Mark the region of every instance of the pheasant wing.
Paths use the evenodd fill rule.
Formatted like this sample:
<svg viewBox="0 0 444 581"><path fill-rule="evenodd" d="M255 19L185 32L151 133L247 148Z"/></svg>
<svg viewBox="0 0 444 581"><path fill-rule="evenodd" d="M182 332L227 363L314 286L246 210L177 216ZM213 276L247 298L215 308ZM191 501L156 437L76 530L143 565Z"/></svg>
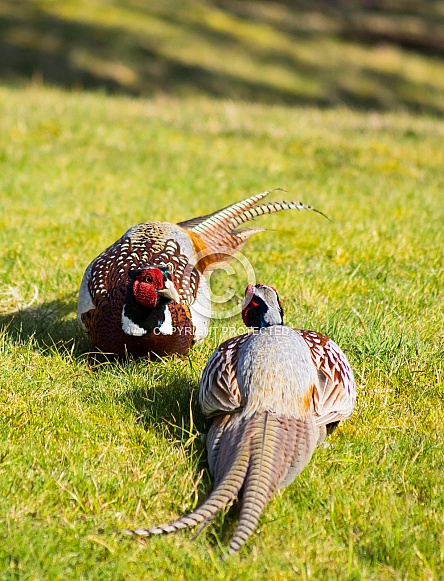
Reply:
<svg viewBox="0 0 444 581"><path fill-rule="evenodd" d="M345 355L335 342L323 334L312 331L294 330L303 337L310 349L313 362L318 371L320 387L313 392L315 413L317 417L316 421L318 425L325 425L347 419L353 411L356 401L356 387L352 370Z"/></svg>
<svg viewBox="0 0 444 581"><path fill-rule="evenodd" d="M224 414L229 414L239 410L242 405L242 398L237 380L237 370L239 349L251 336L251 334L244 334L228 340L221 344L213 353L207 363L203 371L200 383L199 400L202 411L208 417Z"/></svg>

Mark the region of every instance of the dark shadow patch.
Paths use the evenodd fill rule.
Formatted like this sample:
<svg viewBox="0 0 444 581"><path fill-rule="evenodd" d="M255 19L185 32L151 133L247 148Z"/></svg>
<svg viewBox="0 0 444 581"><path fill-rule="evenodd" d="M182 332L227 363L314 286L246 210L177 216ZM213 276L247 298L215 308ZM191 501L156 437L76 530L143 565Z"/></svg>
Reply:
<svg viewBox="0 0 444 581"><path fill-rule="evenodd" d="M30 340L34 341L42 353L55 346L62 351L66 349L78 357L91 349L91 345L85 335L79 327L77 321L72 312L76 312L77 296L69 295L65 298L49 301L12 312L0 315L0 329L4 329L5 334L15 343L23 343Z"/></svg>
<svg viewBox="0 0 444 581"><path fill-rule="evenodd" d="M213 488L213 480L209 473L205 445L201 435L207 433L212 421L207 419L203 415L198 402L198 380L191 377L188 367L181 365L175 367L173 372L168 374L168 380L161 386L141 386L126 392L121 398L133 408L137 422L145 428L152 428L163 433L175 445L185 446L189 457L195 467L195 480L200 479L197 486L198 498L197 508L208 498ZM202 529L202 533L206 533L207 541L210 545L223 549L224 545L228 545L237 525L241 503L235 502L232 506L218 513L210 523ZM198 526L189 529L187 533L192 537L200 530ZM153 527L165 523L152 523ZM187 513L175 515L179 518Z"/></svg>
<svg viewBox="0 0 444 581"><path fill-rule="evenodd" d="M276 35L285 35L288 42L304 44L308 41L314 43L333 38L365 47L386 44L414 51L419 54L443 57L444 51L442 33L444 22L437 6L400 0L396 5L386 5L382 2L342 0L313 0L309 5L301 0L293 2L282 0L267 6L263 2L214 1L207 3L234 19L233 29L218 29L179 3L175 11L173 6L146 6L126 0L125 8L135 18L154 18L211 48L215 54L243 54L255 63L258 73L250 78L200 62L188 62L181 57L180 48L174 53L164 50L156 35L115 25L106 25L85 20L65 18L45 10L32 0L5 0L0 16L0 78L8 82L21 82L39 78L48 84L70 89L87 89L134 96L162 93L178 96L197 94L269 104L335 106L340 103L360 109L388 109L401 106L417 111L442 112L439 99L423 99L424 88L407 77L398 78L371 73L377 88L363 96L359 89L359 80L351 80L351 86L341 87L341 74L329 69L321 57L307 62L276 46L249 41L236 31L236 24L265 26ZM287 75L316 81L320 89L315 93L306 93L295 84L285 87L279 86L259 71L268 67L283 68Z"/></svg>
<svg viewBox="0 0 444 581"><path fill-rule="evenodd" d="M180 365L175 365L172 370L168 370L165 374L165 381L150 382L144 381L133 389L128 390L121 396L122 400L132 408L137 422L146 429L153 427L157 430L160 429L171 441L183 443L192 440L196 435L196 431L200 433L206 433L211 424L211 420L206 420L200 408L198 401L198 380L192 378L187 367ZM156 363L145 359L134 362L134 365L156 365Z"/></svg>

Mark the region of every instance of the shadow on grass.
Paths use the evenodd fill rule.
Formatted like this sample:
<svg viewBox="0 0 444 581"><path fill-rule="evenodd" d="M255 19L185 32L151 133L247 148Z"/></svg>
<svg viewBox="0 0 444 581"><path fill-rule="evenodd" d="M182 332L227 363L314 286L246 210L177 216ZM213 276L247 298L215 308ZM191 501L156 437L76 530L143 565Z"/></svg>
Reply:
<svg viewBox="0 0 444 581"><path fill-rule="evenodd" d="M0 329L17 347L31 341L42 354L51 353L55 346L60 353L66 352L77 359L87 359L91 372L100 373L104 363L112 365L137 379L137 385L123 394L120 399L130 404L133 409L136 420L146 428L152 426L167 430L167 436L175 441L182 442L189 438L195 428L202 433L208 426L200 410L197 399L198 381L201 370L193 369L191 358L168 357L160 360L144 358L139 359L114 357L94 350L86 335L80 328L75 317L77 296L73 294L61 299L49 301L12 312L0 315Z"/></svg>
<svg viewBox="0 0 444 581"><path fill-rule="evenodd" d="M176 442L186 443L196 437L196 431L201 433L206 431L211 422L205 419L200 409L198 401L198 379L190 376L189 368L185 365L183 360L172 359L172 369L165 369L165 362L146 361L130 362L130 365L149 365L151 370L158 377L151 381L141 381L139 385L125 392L121 397L126 402L133 408L137 422L145 428L160 428L168 438Z"/></svg>
<svg viewBox="0 0 444 581"><path fill-rule="evenodd" d="M212 421L204 417L198 402L198 376L185 359L177 359L172 362L172 369L165 373L165 380L152 385L147 382L125 392L120 398L132 407L137 421L146 429L151 428L161 433L176 446L183 447L194 474L194 480L197 484L198 501L196 507L201 505L208 497L213 488L213 478L209 475L204 439L201 435L207 433ZM240 503L236 502L227 510L222 510L205 530L206 542L217 548L229 543L239 518ZM189 529L189 536L195 534L197 529L194 527ZM174 515L178 518L186 513ZM155 526L163 523L151 523ZM164 364L159 361L159 367Z"/></svg>
<svg viewBox="0 0 444 581"><path fill-rule="evenodd" d="M58 299L31 306L9 313L0 315L0 329L4 329L7 336L16 344L21 344L32 339L43 353L50 348L56 346L61 350L69 351L75 356L79 356L91 350L91 346L88 340L79 327L73 315L76 311L77 296L73 294L64 299Z"/></svg>
<svg viewBox="0 0 444 581"><path fill-rule="evenodd" d="M0 15L0 76L8 81L16 79L42 79L49 84L68 88L99 89L114 93L133 95L149 95L161 92L178 95L183 94L202 93L216 97L232 97L269 102L296 103L308 103L312 100L292 94L263 80L249 80L241 76L219 71L201 64L184 63L179 52L177 56L162 53L156 38L129 30L117 25L112 26L72 19L66 19L43 9L31 0L24 0L20 6L12 6L6 15ZM221 51L226 44L240 44L239 49L245 50L244 44L231 34L222 34L204 25L199 26L187 21L182 9L178 14L151 14L150 8L142 9L132 7L132 12L142 20L154 15L156 19L176 28L187 30L195 35L197 41L214 43ZM319 105L326 105L329 101L321 98Z"/></svg>
<svg viewBox="0 0 444 581"><path fill-rule="evenodd" d="M151 95L161 92L177 96L196 94L266 103L327 106L346 104L359 108L373 107L385 109L401 105L414 109L443 112L438 100L424 97L424 84L401 72L393 77L378 74L378 68L354 76L345 59L343 66L333 70L322 52L313 51L308 60L288 48L291 44L305 46L308 40L317 46L325 39L334 39L368 48L383 43L439 58L444 54L441 2L414 8L408 0L400 0L396 7L370 1L366 3L351 0L277 1L265 10L252 2L207 1L205 9L216 22L203 18L199 4L174 2L156 6L131 0L123 1L110 21L95 15L65 17L63 11L57 11L34 0L4 0L0 15L0 78L9 82L40 79L49 84L67 88L97 89L129 95ZM252 74L242 68L228 70L217 63L230 53L247 56L256 69ZM194 53L188 57L183 50L184 42L192 42L210 56L209 60L197 59ZM294 82L279 84L272 75L259 73L270 68ZM313 80L318 87L315 92L298 86L301 79ZM270 43L255 42L255 34L270 35ZM362 85L369 77L373 85L363 93ZM274 38L283 38L283 45L272 42ZM103 13L108 9L104 2Z"/></svg>
<svg viewBox="0 0 444 581"><path fill-rule="evenodd" d="M193 467L196 481L202 475L198 487L199 505L206 499L212 488L212 479L208 472L204 441L201 435L207 432L212 422L203 416L198 401L198 381L201 370L193 368L192 359L175 357L167 358L160 361L144 359L114 359L99 353L91 352L91 344L78 326L77 321L73 316L76 310L76 296L72 295L65 298L46 302L10 313L0 315L0 330L4 329L6 334L14 344L22 345L29 341L33 341L42 354L51 353L54 345L62 355L64 351L77 358L87 358L92 372L101 373L103 362L117 366L135 378L135 386L121 394L118 399L133 410L135 421L145 429L152 428L161 433L174 445L184 447L188 458ZM208 542L217 546L228 540L234 530L238 516L238 504L215 520L215 524L207 531Z"/></svg>

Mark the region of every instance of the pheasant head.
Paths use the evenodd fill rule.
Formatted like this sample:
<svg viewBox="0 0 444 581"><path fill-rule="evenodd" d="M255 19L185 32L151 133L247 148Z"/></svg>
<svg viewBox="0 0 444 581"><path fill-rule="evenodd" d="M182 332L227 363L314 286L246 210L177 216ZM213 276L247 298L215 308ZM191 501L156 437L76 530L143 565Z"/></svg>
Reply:
<svg viewBox="0 0 444 581"><path fill-rule="evenodd" d="M129 271L129 284L121 317L122 327L124 334L141 337L157 330L161 334L171 335L174 331L171 316L168 305L173 301L180 303L180 297L173 283L170 270L167 266L161 265L137 268Z"/></svg>
<svg viewBox="0 0 444 581"><path fill-rule="evenodd" d="M162 305L169 304L173 300L179 303L180 298L172 280L171 273L167 266L161 266L157 267L145 267L132 270L129 271L129 278L132 283L132 292L136 301L145 307L152 308Z"/></svg>
<svg viewBox="0 0 444 581"><path fill-rule="evenodd" d="M246 289L245 296L242 306L242 318L246 326L258 329L275 325L284 325L283 315L284 316L282 305L277 292L272 286L260 284L255 285L249 284Z"/></svg>

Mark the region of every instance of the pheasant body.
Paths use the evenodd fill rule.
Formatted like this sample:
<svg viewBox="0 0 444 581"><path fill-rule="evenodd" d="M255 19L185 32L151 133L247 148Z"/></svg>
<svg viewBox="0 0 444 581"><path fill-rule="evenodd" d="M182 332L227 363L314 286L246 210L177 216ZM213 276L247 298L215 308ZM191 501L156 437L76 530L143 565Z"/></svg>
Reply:
<svg viewBox="0 0 444 581"><path fill-rule="evenodd" d="M195 341L203 340L208 332L211 309L209 291L204 273L230 260L251 235L263 229L253 227L237 228L255 217L288 209L315 210L309 206L288 202L259 203L271 192L263 192L219 211L174 225L166 222L146 222L133 226L118 240L93 260L86 270L80 288L78 303L78 322L88 334L94 346L105 352L121 356L127 353L138 357L154 353L160 356L168 354L185 354Z"/></svg>
<svg viewBox="0 0 444 581"><path fill-rule="evenodd" d="M195 249L188 235L181 227L161 222L139 223L129 229L123 236L100 255L88 266L83 279L79 296L79 323L88 333L93 344L102 351L122 356L126 351L136 356L143 356L152 353L163 355L173 352L185 355L193 342L203 339L208 333L210 307L208 286L205 279L193 265ZM158 314L147 310L152 321L152 328L145 333L137 318L132 327L122 323L125 301L127 294L130 271L150 266L168 267L172 273L180 301L161 306ZM166 320L170 322L169 328L162 332L162 325Z"/></svg>
<svg viewBox="0 0 444 581"><path fill-rule="evenodd" d="M325 336L312 331L296 330L283 325L283 312L275 290L264 285L248 286L243 316L246 325L255 320L255 332L231 338L219 346L211 356L203 372L200 384L199 401L204 414L214 418L207 437L208 460L210 471L214 477L214 489L206 501L194 511L168 525L128 532L146 536L171 532L210 521L214 515L235 500L243 488L242 503L238 525L227 552L233 553L242 546L253 531L265 506L276 490L288 486L307 465L316 447L326 436L328 428L351 416L355 403L355 385L352 371L345 356L336 344ZM280 323L267 325L266 320Z"/></svg>

